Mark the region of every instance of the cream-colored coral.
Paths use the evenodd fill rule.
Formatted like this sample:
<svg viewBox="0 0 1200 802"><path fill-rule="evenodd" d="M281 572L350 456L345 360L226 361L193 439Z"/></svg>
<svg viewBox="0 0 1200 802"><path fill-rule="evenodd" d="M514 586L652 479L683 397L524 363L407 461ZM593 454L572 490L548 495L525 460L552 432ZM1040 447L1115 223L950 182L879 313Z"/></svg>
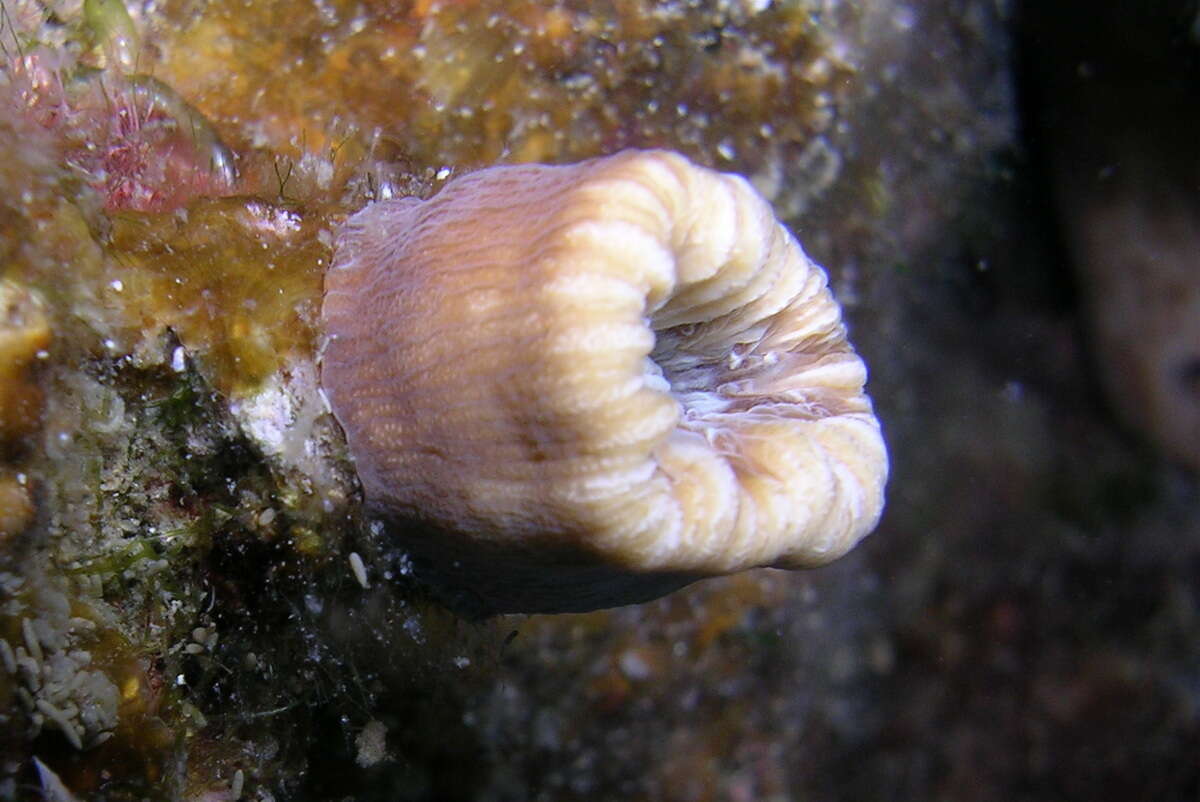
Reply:
<svg viewBox="0 0 1200 802"><path fill-rule="evenodd" d="M430 200L404 199L373 204L351 218L339 236L335 264L326 277L322 384L345 431L368 501L395 520L406 547L498 611L582 609L641 600L697 578L759 566L798 567L819 565L843 554L876 525L882 507L888 457L865 387L866 369L850 345L825 277L744 178L700 168L675 153L629 151L569 166L524 165L487 169L458 178Z"/></svg>

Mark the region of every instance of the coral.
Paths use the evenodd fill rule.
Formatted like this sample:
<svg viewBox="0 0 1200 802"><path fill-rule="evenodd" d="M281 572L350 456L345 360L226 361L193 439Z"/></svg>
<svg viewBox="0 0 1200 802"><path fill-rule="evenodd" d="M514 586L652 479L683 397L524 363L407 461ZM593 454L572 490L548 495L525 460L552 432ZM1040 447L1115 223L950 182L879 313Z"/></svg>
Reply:
<svg viewBox="0 0 1200 802"><path fill-rule="evenodd" d="M825 563L845 553L878 522L888 461L864 387L866 368L850 346L825 277L745 180L698 167L668 151L629 151L575 165L492 168L455 179L429 202L406 199L375 204L348 220L326 281L322 384L347 435L368 500L387 514L428 527L404 541L499 611L581 609L639 601L693 578L766 565L795 568Z"/></svg>

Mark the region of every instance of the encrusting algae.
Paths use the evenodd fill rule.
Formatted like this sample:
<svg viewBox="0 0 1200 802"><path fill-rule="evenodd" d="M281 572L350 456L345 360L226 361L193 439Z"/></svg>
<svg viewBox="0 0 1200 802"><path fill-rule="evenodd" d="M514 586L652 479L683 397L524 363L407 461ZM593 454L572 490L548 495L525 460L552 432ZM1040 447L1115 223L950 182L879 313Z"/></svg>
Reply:
<svg viewBox="0 0 1200 802"><path fill-rule="evenodd" d="M359 4L339 0L319 6L216 0L201 15L184 15L185 3L167 3L166 14L183 20L179 29L147 32L153 71L215 121L251 122L256 143L299 163L312 154L330 154L332 163L313 171L323 193L340 189L333 175L347 150L372 166L378 186L409 176L503 162L569 162L630 147L667 146L717 167L746 174L770 197L781 191L786 161L831 154L824 140L852 84L853 60L848 45L827 35L828 28L849 24L856 11L823 3L667 3L415 2L365 14Z"/></svg>
<svg viewBox="0 0 1200 802"><path fill-rule="evenodd" d="M130 5L104 0L56 6L5 0L0 27L0 149L11 156L0 163L0 715L11 765L0 768L0 790L40 781L31 756L79 796L230 798L233 784L249 793L281 793L315 757L308 750L336 715L363 727L381 708L414 709L465 744L463 717L435 700L469 697L497 633L483 626L465 630L410 580L412 566L360 512L342 438L318 391L315 362L323 277L342 221L369 202L403 195L430 196L458 172L497 162L569 162L629 147L669 146L718 169L741 172L792 215L836 173L838 160L825 139L855 76L849 46L825 34L820 3L715 3L701 8L680 4L409 3L384 10L353 4L233 3ZM426 738L389 725L385 752L402 745L414 761L442 752ZM792 169L819 162L821 181L797 190ZM363 588L349 568L351 552L371 581ZM441 678L448 665L459 679L447 688Z"/></svg>
<svg viewBox="0 0 1200 802"><path fill-rule="evenodd" d="M329 249L319 241L319 224L284 206L240 198L201 199L176 212L148 214L116 213L112 218L106 248L115 261L113 303L120 304L133 327L129 336L137 337L150 327L169 328L212 386L224 395L243 396L251 393L269 377L312 350L322 275L329 261Z"/></svg>

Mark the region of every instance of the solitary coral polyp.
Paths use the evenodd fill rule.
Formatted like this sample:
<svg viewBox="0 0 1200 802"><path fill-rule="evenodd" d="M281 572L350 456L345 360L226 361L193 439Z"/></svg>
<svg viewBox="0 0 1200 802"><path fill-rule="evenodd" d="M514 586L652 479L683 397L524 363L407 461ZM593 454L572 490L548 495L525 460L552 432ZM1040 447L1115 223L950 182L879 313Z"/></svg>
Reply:
<svg viewBox="0 0 1200 802"><path fill-rule="evenodd" d="M322 382L344 429L369 503L396 521L404 546L497 612L581 610L645 600L698 578L759 566L800 567L822 564L843 554L875 526L882 508L888 457L865 389L866 369L848 342L824 272L812 262L744 179L698 167L674 153L629 151L572 166L500 166L460 177L428 201L405 199L374 204L350 218L339 237L334 265L326 277Z"/></svg>

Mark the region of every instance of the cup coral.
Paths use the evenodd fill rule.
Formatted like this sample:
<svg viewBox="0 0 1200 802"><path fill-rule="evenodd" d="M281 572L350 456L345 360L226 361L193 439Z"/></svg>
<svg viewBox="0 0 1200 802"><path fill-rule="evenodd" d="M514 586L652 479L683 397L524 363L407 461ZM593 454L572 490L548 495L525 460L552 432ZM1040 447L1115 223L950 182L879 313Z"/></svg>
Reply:
<svg viewBox="0 0 1200 802"><path fill-rule="evenodd" d="M696 166L674 152L628 151L568 166L500 166L461 176L428 201L409 198L372 204L345 223L325 285L322 384L346 436L369 504L390 520L405 549L436 573L473 594L486 611L579 611L652 598L698 578L762 566L793 568L819 565L841 556L874 527L882 509L888 457L865 387L866 369L850 345L824 271L813 263L745 179Z"/></svg>

